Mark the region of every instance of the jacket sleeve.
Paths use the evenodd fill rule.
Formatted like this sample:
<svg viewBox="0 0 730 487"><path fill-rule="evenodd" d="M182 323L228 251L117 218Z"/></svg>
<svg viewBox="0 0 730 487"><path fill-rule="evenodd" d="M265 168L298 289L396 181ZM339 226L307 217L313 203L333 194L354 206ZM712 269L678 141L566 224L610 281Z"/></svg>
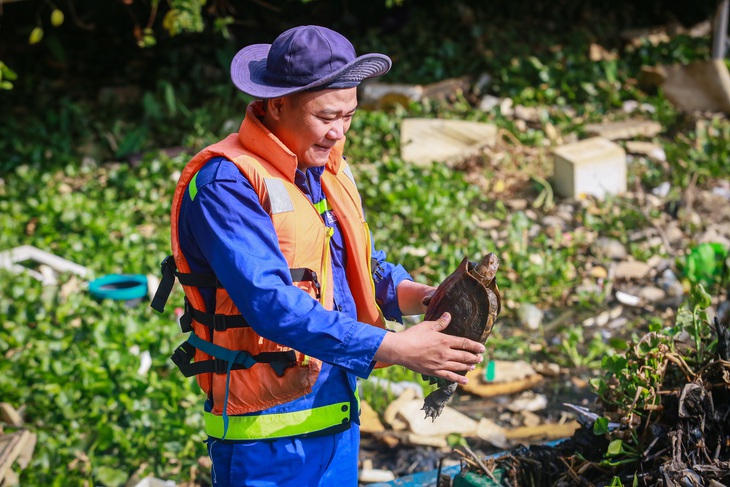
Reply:
<svg viewBox="0 0 730 487"><path fill-rule="evenodd" d="M402 313L399 307L397 298L396 289L398 285L404 280L413 280L409 273L399 264L394 264L387 261L385 252L381 250L376 250L373 245L372 254L374 261L373 266L373 278L375 285L376 299L386 319L397 321L402 323Z"/></svg>
<svg viewBox="0 0 730 487"><path fill-rule="evenodd" d="M341 313L329 312L308 294L292 285L287 263L278 246L278 240L270 218L261 206L257 195L249 183L231 163L218 164L218 173L208 181L198 178L196 199L184 203L186 210L180 217L181 246L193 249L193 253L200 252L198 262L206 262L217 276L244 317L258 334L268 339L342 368L360 377L366 377L372 369L374 355L387 331L357 321ZM185 236L195 242L181 242Z"/></svg>

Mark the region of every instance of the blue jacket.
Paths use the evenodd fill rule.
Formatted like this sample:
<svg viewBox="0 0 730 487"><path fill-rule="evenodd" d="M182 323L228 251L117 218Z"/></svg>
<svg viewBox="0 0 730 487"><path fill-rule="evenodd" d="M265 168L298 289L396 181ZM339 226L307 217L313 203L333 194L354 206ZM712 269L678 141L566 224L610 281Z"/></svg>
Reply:
<svg viewBox="0 0 730 487"><path fill-rule="evenodd" d="M241 313L258 334L322 360L324 364L312 392L300 398L256 414L264 414L296 411L338 402L351 401L351 411L357 411L355 395L356 377L367 377L373 369L373 358L386 331L356 321L355 305L344 272L346 265L342 237L335 215L328 211L325 215L325 223L335 229L331 244L333 271L335 313L319 308L300 310L294 304L293 288L283 283L279 276L288 274L288 265L278 246L277 237L269 216L260 205L258 196L249 183L233 163L222 158L214 158L201 169L196 178L197 194L192 202L187 194L183 199L179 220L180 246L193 272L215 272ZM375 274L376 297L386 318L401 321L395 290L400 281L411 278L401 266L387 263L383 252L373 251L381 267ZM295 181L298 188L316 205L323 197L320 179L324 168L313 168L304 172L297 170ZM286 303L273 310L259 304L270 301L271 293L278 293L277 300ZM213 309L214 291L201 289L208 308ZM350 420L358 422L356 413ZM260 273L261 268L271 272Z"/></svg>

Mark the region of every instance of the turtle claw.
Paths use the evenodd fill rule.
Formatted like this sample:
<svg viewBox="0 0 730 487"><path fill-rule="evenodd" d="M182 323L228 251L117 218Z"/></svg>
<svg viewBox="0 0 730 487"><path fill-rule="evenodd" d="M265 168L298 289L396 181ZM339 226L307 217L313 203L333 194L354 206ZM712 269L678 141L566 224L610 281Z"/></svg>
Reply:
<svg viewBox="0 0 730 487"><path fill-rule="evenodd" d="M424 404L421 410L425 411L425 415L424 419L431 418L433 422L442 412L448 398L439 388L426 397L424 401Z"/></svg>
<svg viewBox="0 0 730 487"><path fill-rule="evenodd" d="M432 392L425 398L423 407L420 409L425 411L425 419L430 417L434 421L442 413L445 406L455 391L458 383L453 382L451 383L440 387Z"/></svg>

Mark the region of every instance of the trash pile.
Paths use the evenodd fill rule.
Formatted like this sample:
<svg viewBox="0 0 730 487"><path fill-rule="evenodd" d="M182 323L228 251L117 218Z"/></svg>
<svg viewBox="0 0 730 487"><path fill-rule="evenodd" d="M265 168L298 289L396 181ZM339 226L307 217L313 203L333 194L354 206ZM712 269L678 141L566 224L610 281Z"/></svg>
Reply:
<svg viewBox="0 0 730 487"><path fill-rule="evenodd" d="M361 428L363 434L361 454L362 463L360 483L387 482L411 474L459 464L460 459L453 447L471 445L478 452L499 452L520 446L560 440L570 437L580 427L575 413L555 401L571 399L587 404L594 395L587 383L576 377L568 378L570 372L554 363L530 364L524 361L491 360L484 366L468 373L469 383L462 387L436 420L423 416L423 385L407 381L394 383L379 377L372 377L362 383L362 388L376 387L397 397L386 406L381 419L368 403L362 401ZM563 388L565 393L553 394L556 385Z"/></svg>
<svg viewBox="0 0 730 487"><path fill-rule="evenodd" d="M692 314L696 321L682 332L696 332L695 337L658 330L649 332L624 356L613 360L614 369L598 384L602 410L597 414L586 410L577 417L582 426L571 438L553 446L535 446L520 448L480 466L467 462L459 475L495 479L495 473L499 474L499 483L482 483L470 485L538 486L542 485L681 486L730 486L730 323L730 314L715 320L711 330L696 301L692 311L686 310L684 315Z"/></svg>

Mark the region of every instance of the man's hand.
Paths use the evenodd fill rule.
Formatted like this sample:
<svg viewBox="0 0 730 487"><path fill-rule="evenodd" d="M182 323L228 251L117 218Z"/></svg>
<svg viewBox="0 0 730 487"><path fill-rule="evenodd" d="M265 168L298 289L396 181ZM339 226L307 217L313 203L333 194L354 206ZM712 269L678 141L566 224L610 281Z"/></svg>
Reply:
<svg viewBox="0 0 730 487"><path fill-rule="evenodd" d="M460 374L474 369L476 364L482 362L483 358L481 354L485 351L484 345L461 337L457 337L441 333L448 325L451 318L448 313L444 313L437 321L425 321L398 333L387 333L375 355L375 359L386 363L402 365L418 373L445 379L462 384L467 384L467 378Z"/></svg>

